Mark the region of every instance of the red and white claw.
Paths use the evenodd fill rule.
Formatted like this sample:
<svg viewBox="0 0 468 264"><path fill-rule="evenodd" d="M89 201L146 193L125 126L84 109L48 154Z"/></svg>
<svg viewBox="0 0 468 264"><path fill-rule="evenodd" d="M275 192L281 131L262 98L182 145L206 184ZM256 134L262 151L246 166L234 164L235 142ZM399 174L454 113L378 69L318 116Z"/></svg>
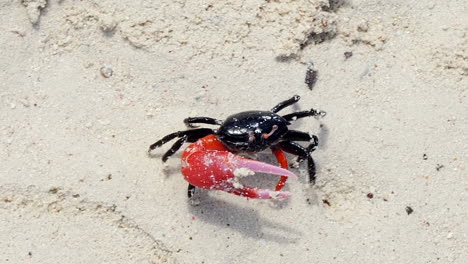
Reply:
<svg viewBox="0 0 468 264"><path fill-rule="evenodd" d="M290 171L273 165L258 161L237 156L230 152L221 148L215 149L207 149L197 145L189 147L184 153L182 157L182 173L187 181L194 186L205 189L220 190L235 194L241 196L260 199L281 199L291 197L290 192L261 189L242 185L239 180L240 178L252 175L258 172L284 176L297 179L296 175Z"/></svg>

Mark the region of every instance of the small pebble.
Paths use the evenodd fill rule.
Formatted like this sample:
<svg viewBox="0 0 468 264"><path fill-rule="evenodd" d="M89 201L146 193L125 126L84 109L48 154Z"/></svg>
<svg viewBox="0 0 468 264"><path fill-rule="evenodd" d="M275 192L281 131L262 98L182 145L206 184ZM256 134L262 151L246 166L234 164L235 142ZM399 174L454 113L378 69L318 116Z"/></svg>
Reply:
<svg viewBox="0 0 468 264"><path fill-rule="evenodd" d="M408 215L412 214L414 211L411 207L407 206L405 209Z"/></svg>
<svg viewBox="0 0 468 264"><path fill-rule="evenodd" d="M191 201L190 202L192 206L199 206L200 204L201 203L199 199L195 199L193 198L189 200Z"/></svg>
<svg viewBox="0 0 468 264"><path fill-rule="evenodd" d="M353 52L349 51L345 52L344 53L345 59L347 59L353 56Z"/></svg>
<svg viewBox="0 0 468 264"><path fill-rule="evenodd" d="M368 21L363 21L357 25L357 31L362 32L368 32L369 28L369 26L367 22Z"/></svg>
<svg viewBox="0 0 468 264"><path fill-rule="evenodd" d="M26 98L22 99L20 99L19 102L25 107L30 107L31 104L30 103L28 99Z"/></svg>
<svg viewBox="0 0 468 264"><path fill-rule="evenodd" d="M310 62L307 67L305 82L310 90L312 90L316 83L317 82L318 72L315 68L313 63L311 62Z"/></svg>
<svg viewBox="0 0 468 264"><path fill-rule="evenodd" d="M439 171L443 168L444 168L444 165L440 164L437 164L436 166L436 170Z"/></svg>
<svg viewBox="0 0 468 264"><path fill-rule="evenodd" d="M109 15L103 15L100 19L100 27L103 32L112 32L115 28L117 24L113 17Z"/></svg>
<svg viewBox="0 0 468 264"><path fill-rule="evenodd" d="M104 65L104 66L100 68L100 72L101 74L104 78L108 78L112 76L113 75L113 71L110 65Z"/></svg>

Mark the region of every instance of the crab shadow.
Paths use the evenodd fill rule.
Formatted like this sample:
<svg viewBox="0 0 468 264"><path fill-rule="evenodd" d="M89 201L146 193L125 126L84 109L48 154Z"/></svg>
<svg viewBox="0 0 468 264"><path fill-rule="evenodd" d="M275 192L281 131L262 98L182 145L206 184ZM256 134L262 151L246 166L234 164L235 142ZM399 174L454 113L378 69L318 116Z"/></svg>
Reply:
<svg viewBox="0 0 468 264"><path fill-rule="evenodd" d="M319 141L319 148L324 149L326 149L330 133L329 127L325 124L321 122L320 124L320 128L317 137L318 135Z"/></svg>
<svg viewBox="0 0 468 264"><path fill-rule="evenodd" d="M148 153L147 156L148 157L158 162L158 166L160 166L161 170L161 171L166 178L172 177L174 175L180 174L180 163L181 155L182 154L178 153L170 157L170 159L166 162L162 162L161 159L163 155L164 151L163 153Z"/></svg>
<svg viewBox="0 0 468 264"><path fill-rule="evenodd" d="M189 201L188 206L190 212L199 219L205 222L219 227L223 229L230 229L244 236L256 239L272 241L281 244L288 244L297 242L303 234L293 228L282 223L264 218L260 214L255 208L245 208L228 201L219 199L212 197L206 192L199 196L201 203L195 207Z"/></svg>

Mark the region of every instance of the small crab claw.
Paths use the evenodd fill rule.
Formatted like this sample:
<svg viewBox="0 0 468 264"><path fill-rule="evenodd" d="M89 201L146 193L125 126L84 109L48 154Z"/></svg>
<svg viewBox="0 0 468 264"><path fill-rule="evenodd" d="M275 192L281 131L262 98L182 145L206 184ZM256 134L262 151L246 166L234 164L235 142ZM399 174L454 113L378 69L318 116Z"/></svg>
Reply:
<svg viewBox="0 0 468 264"><path fill-rule="evenodd" d="M285 169L265 163L237 156L228 151L210 150L193 151L182 159L182 173L187 181L196 187L208 189L221 190L241 196L252 198L265 199L276 199L287 198L291 196L290 192L285 192L263 189L259 189L247 186L243 186L239 181L240 178L252 175L258 172L285 176L297 179L295 174Z"/></svg>

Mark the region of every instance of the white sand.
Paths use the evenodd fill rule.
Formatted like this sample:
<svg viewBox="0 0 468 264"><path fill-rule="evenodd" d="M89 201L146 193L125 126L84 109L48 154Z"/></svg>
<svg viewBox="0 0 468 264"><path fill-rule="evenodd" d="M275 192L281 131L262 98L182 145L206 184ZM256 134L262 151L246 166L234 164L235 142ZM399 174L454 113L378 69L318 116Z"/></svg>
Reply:
<svg viewBox="0 0 468 264"><path fill-rule="evenodd" d="M355 0L329 6L328 1L232 1L142 1L89 1L2 0L0 6L0 263L378 263L466 263L468 258L468 77L468 1L402 1ZM220 192L196 191L200 206L192 206L186 197L187 185L180 173L180 152L164 166L159 157L169 146L154 151L156 157L150 158L145 154L149 145L170 132L185 129L182 120L188 116L210 116L222 119L233 113L255 109L267 109L295 94L303 96L298 106L285 109L282 113L314 107L328 112L320 122L312 118L297 120L292 127L318 135L321 145L313 155L318 166L317 185L307 188L304 165L294 171L303 177L298 181L289 181L285 189L294 194L291 199L281 202L251 200ZM305 72L310 61L319 72L317 83L311 92L304 83ZM254 183L272 188L276 181L269 177ZM354 54L345 61L344 51ZM405 207L412 207L413 213L407 214Z"/></svg>

